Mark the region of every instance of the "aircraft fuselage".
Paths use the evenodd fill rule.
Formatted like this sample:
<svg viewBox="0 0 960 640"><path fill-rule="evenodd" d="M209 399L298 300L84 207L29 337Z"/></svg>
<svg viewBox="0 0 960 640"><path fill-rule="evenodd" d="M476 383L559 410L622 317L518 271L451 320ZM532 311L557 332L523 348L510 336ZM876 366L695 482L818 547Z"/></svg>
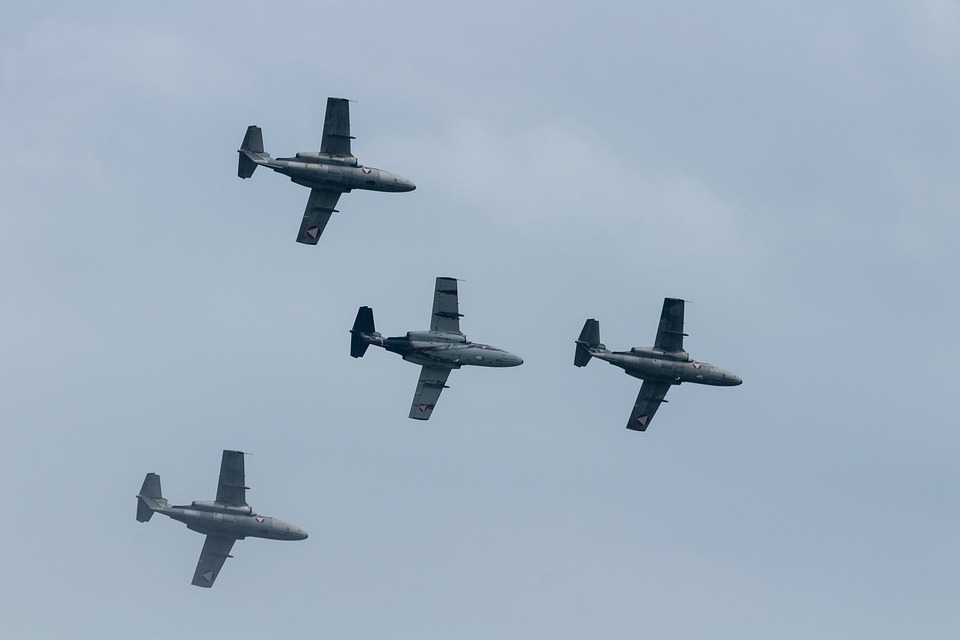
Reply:
<svg viewBox="0 0 960 640"><path fill-rule="evenodd" d="M262 165L291 178L295 183L312 188L334 189L346 192L356 189L389 192L405 192L415 190L415 185L411 181L396 174L376 168L360 165L355 157L347 158L329 157L314 153L298 153L295 158L282 158L270 159Z"/></svg>
<svg viewBox="0 0 960 640"><path fill-rule="evenodd" d="M493 367L507 367L520 365L523 361L519 356L495 347L483 344L470 342L461 334L445 334L430 332L409 332L407 336L382 338L370 340L370 344L382 347L388 351L401 355L403 359L423 366L439 366L449 368L459 368L465 365Z"/></svg>
<svg viewBox="0 0 960 640"><path fill-rule="evenodd" d="M184 523L190 529L207 535L222 536L240 539L247 537L255 537L280 540L302 540L307 538L306 532L294 525L272 517L259 515L242 507L230 507L211 502L195 502L188 506L172 506L156 511L173 519Z"/></svg>
<svg viewBox="0 0 960 640"><path fill-rule="evenodd" d="M690 359L686 353L680 354L658 352L651 349L635 349L627 352L591 351L593 357L603 360L623 369L627 374L640 379L667 382L671 384L679 384L686 382L716 386L737 386L743 381L736 375L719 367Z"/></svg>

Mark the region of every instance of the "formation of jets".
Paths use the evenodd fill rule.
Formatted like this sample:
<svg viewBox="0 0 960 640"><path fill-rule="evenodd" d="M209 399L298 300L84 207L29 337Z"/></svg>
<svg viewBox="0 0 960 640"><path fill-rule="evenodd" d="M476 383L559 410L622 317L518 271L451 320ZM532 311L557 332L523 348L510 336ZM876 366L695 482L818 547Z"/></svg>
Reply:
<svg viewBox="0 0 960 640"><path fill-rule="evenodd" d="M392 192L413 191L414 183L396 174L360 164L351 149L349 100L328 97L320 151L298 153L293 158L273 158L264 151L261 129L254 125L248 127L239 152L238 177L250 178L259 165L290 177L293 182L311 188L296 242L316 245L342 194L357 189ZM524 364L520 357L502 349L469 341L461 331L457 279L449 277L436 277L430 330L407 332L404 336L384 337L376 330L371 307L360 307L351 330L350 356L362 358L371 344L397 354L405 360L422 366L408 418L428 421L452 370L465 366L512 367ZM303 541L308 534L292 524L254 513L245 498L244 453L224 449L216 501L194 501L190 506L172 506L162 497L159 475L148 472L138 495L137 521L148 522L156 512L165 515L206 536L192 584L211 588L236 541L248 537ZM627 351L609 351L600 341L599 322L593 318L586 321L576 343L574 366L585 367L592 358L604 360L643 381L626 428L645 432L670 387L685 382L718 386L741 385L739 376L718 367L691 359L683 347L684 299L665 298L653 347L635 347Z"/></svg>

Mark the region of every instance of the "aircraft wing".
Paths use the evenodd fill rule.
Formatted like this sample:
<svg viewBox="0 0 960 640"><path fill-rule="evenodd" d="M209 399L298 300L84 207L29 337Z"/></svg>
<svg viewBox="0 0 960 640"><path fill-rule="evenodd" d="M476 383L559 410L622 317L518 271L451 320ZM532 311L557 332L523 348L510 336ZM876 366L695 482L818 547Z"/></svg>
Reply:
<svg viewBox="0 0 960 640"><path fill-rule="evenodd" d="M245 476L243 452L238 451L224 450L223 452L216 501L219 503L231 506L248 506L245 497Z"/></svg>
<svg viewBox="0 0 960 640"><path fill-rule="evenodd" d="M351 143L349 111L349 103L347 99L328 97L327 101L320 153L336 156L351 156Z"/></svg>
<svg viewBox="0 0 960 640"><path fill-rule="evenodd" d="M212 587L226 559L230 557L230 552L236 539L229 537L208 535L205 540L191 585L208 588Z"/></svg>
<svg viewBox="0 0 960 640"><path fill-rule="evenodd" d="M340 191L325 189L313 188L310 193L298 235L297 242L312 245L317 244L320 237L335 208L341 193Z"/></svg>
<svg viewBox="0 0 960 640"><path fill-rule="evenodd" d="M463 316L458 311L458 299L457 282L456 278L436 277L435 292L431 322L431 331L451 333L460 333L459 318Z"/></svg>
<svg viewBox="0 0 960 640"><path fill-rule="evenodd" d="M411 419L425 420L429 419L442 391L445 387L445 383L452 369L446 368L422 366L420 375L409 415Z"/></svg>
<svg viewBox="0 0 960 640"><path fill-rule="evenodd" d="M687 334L683 334L684 314L684 300L665 297L655 342L655 348L667 352L683 352L683 337Z"/></svg>
<svg viewBox="0 0 960 640"><path fill-rule="evenodd" d="M664 397L671 385L667 383L648 381L643 381L634 407L627 425L628 430L645 431L649 425L661 403L665 401Z"/></svg>

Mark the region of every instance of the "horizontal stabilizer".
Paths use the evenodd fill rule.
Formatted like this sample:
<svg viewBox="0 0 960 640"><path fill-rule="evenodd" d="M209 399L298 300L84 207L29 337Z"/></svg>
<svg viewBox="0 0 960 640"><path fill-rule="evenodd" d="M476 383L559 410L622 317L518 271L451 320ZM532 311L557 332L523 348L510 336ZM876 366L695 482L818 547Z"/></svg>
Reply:
<svg viewBox="0 0 960 640"><path fill-rule="evenodd" d="M146 502L144 499L138 497L137 514L136 518L138 522L149 522L154 512Z"/></svg>
<svg viewBox="0 0 960 640"><path fill-rule="evenodd" d="M238 177L245 179L252 176L258 164L243 152L241 152L239 156L238 169Z"/></svg>

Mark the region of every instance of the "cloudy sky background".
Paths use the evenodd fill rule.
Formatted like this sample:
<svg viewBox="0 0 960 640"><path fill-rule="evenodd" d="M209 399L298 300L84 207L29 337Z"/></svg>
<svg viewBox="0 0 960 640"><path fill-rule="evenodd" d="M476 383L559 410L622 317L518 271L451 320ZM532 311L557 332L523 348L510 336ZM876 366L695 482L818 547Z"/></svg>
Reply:
<svg viewBox="0 0 960 640"><path fill-rule="evenodd" d="M0 14L0 109L5 153L0 156L0 425L0 475L6 524L0 533L0 615L6 636L20 638L320 637L325 638L955 638L960 631L960 434L955 413L960 217L960 4L950 0L780 3L702 2L405 4L219 2L194 5L4 5ZM412 194L348 193L316 248L294 243L308 191L264 169L245 182L236 177L236 150L249 123L263 127L266 150L280 156L318 148L326 96L351 97L354 150L363 163L397 172L419 185ZM462 325L469 338L511 350L526 359L519 369L456 371L429 423L406 419L418 368L378 349L351 360L348 333L358 306L370 304L385 335L428 327L433 278L460 277ZM256 510L294 522L311 533L306 542L241 541L211 591L189 585L203 537L164 517L137 524L134 497L146 471L160 472L165 496L176 503L213 498L222 448L247 450L248 499ZM694 357L733 370L745 380L740 388L677 387L646 434L623 429L639 383L601 362L574 369L573 343L586 317L600 319L603 342L616 349L652 344L663 296L687 298L686 345Z"/></svg>

